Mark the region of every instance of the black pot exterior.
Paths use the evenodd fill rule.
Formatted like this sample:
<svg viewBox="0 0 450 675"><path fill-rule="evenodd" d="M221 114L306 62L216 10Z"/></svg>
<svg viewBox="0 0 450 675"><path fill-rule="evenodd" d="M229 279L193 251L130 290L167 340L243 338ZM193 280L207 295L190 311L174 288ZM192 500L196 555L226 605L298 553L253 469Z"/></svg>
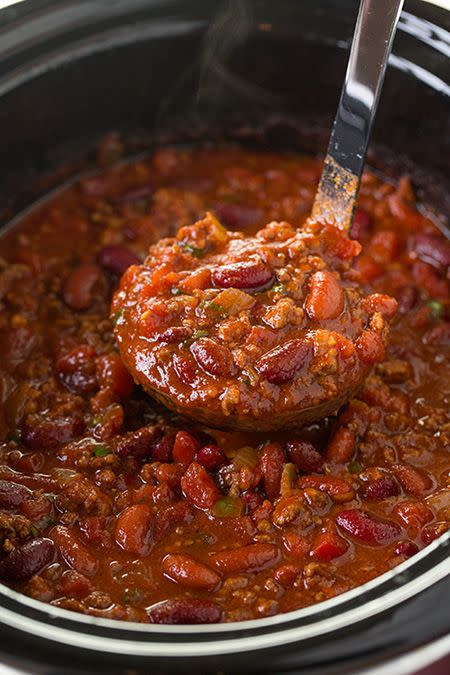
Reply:
<svg viewBox="0 0 450 675"><path fill-rule="evenodd" d="M130 149L139 150L149 139L173 137L180 141L226 133L247 142L293 147L306 144L310 150L323 146L338 98L358 2L350 0L295 1L245 0L77 0L27 0L0 12L0 211L6 219L52 185L52 180L69 177L86 165L86 149L100 134L112 129L124 132ZM30 600L0 585L0 651L2 658L43 673L108 672L256 672L348 673L429 641L449 632L449 535L445 535L407 563L360 588L312 608L254 622L198 627L139 626L81 616ZM450 12L413 0L409 1L402 16L375 129L375 142L386 145L403 165L407 156L426 171L414 169L417 186L445 212L450 212L445 181L450 175L449 98ZM76 159L60 173L48 173L69 156ZM286 118L302 119L300 125L286 125ZM35 180L38 174L53 176L44 182ZM428 175L441 177L430 183Z"/></svg>

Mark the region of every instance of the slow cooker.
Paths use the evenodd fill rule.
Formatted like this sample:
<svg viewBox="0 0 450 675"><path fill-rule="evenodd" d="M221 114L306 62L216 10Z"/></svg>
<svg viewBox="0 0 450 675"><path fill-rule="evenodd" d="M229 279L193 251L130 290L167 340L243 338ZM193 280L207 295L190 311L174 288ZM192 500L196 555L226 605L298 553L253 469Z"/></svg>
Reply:
<svg viewBox="0 0 450 675"><path fill-rule="evenodd" d="M241 143L312 150L323 148L337 102L357 8L352 0L278 0L97 0L26 0L9 5L0 12L0 208L2 225L45 192L90 166L92 144L104 131L119 130L125 137L130 154L168 140L191 143L204 138L238 138ZM381 662L443 637L449 632L449 532L413 558L367 584L316 606L256 621L205 626L151 626L97 619L42 604L0 585L0 660L41 672L260 672L347 673ZM376 125L370 162L382 165L386 153L396 159L390 166L408 167L424 200L429 199L445 213L450 213L447 183L450 173L449 99L450 11L418 0L408 0L401 16Z"/></svg>

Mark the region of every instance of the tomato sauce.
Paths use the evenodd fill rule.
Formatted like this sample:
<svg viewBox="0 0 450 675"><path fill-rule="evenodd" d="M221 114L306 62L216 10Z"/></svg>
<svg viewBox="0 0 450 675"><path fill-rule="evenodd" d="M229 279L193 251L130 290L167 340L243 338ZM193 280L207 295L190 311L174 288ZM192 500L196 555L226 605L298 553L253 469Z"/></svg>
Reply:
<svg viewBox="0 0 450 675"><path fill-rule="evenodd" d="M320 160L293 154L251 152L227 145L189 149L163 148L142 159L105 168L62 189L26 214L0 238L0 580L14 589L55 606L102 617L157 623L214 623L264 617L321 602L365 582L409 558L448 529L450 518L450 364L449 244L437 226L438 219L416 202L407 176L395 183L366 171L350 238L363 246L351 269L368 297L391 296L399 303L385 350L360 391L337 413L301 430L268 433L218 431L189 421L160 405L135 384L120 358L113 333L121 321L120 306L110 315L111 299L128 267L142 264L151 246L210 214L226 227L252 235L275 219L299 228L310 212L321 167ZM251 327L257 345L263 343L270 326L255 319ZM103 164L107 145L99 149Z"/></svg>

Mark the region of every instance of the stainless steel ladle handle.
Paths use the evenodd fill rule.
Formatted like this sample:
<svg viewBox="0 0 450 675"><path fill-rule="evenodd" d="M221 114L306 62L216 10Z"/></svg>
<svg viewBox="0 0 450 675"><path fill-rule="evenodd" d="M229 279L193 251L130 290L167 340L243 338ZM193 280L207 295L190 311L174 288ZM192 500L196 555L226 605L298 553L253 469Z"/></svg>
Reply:
<svg viewBox="0 0 450 675"><path fill-rule="evenodd" d="M332 131L312 214L316 220L333 222L343 229L350 227L354 207L365 162L367 149L396 28L404 0L361 0L344 83Z"/></svg>

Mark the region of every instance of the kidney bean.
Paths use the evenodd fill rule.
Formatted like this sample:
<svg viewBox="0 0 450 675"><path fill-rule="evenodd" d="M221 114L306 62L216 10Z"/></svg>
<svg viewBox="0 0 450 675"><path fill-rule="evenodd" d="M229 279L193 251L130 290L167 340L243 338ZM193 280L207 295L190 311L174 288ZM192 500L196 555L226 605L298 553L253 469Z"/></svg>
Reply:
<svg viewBox="0 0 450 675"><path fill-rule="evenodd" d="M272 501L280 495L281 478L283 470L283 466L286 460L285 452L279 443L273 442L267 444L264 448L259 461L259 467L261 471L264 488L267 497Z"/></svg>
<svg viewBox="0 0 450 675"><path fill-rule="evenodd" d="M190 523L194 517L194 512L192 506L188 503L184 501L180 501L163 509L158 511L155 525L153 535L155 541L161 541L169 531L179 524Z"/></svg>
<svg viewBox="0 0 450 675"><path fill-rule="evenodd" d="M446 270L450 265L450 244L443 236L428 234L418 234L413 239L411 249L422 261L436 265L441 266Z"/></svg>
<svg viewBox="0 0 450 675"><path fill-rule="evenodd" d="M382 361L385 355L385 351L383 342L381 336L373 331L369 330L364 330L357 340L356 345L358 355L361 361L368 364L373 364Z"/></svg>
<svg viewBox="0 0 450 675"><path fill-rule="evenodd" d="M331 272L327 270L323 270L314 273L310 279L308 295L306 296L305 306L308 316L313 320L320 321L337 318L342 312L344 308L344 291L337 277Z"/></svg>
<svg viewBox="0 0 450 675"><path fill-rule="evenodd" d="M95 359L97 355L95 349L89 345L79 345L67 353L59 356L55 362L55 369L64 385L71 391L75 393L88 393L94 391L98 388Z"/></svg>
<svg viewBox="0 0 450 675"><path fill-rule="evenodd" d="M26 446L36 451L53 449L61 445L65 445L79 436L83 433L85 426L84 421L79 413L74 413L70 416L44 419L35 426L31 427L25 427L22 438Z"/></svg>
<svg viewBox="0 0 450 675"><path fill-rule="evenodd" d="M325 455L325 459L330 462L342 464L349 462L355 454L355 435L353 431L346 427L343 426L338 428L326 447Z"/></svg>
<svg viewBox="0 0 450 675"><path fill-rule="evenodd" d="M35 538L12 550L0 563L0 577L8 581L22 581L28 579L37 574L45 567L49 564L53 562L55 555L55 548L53 542L47 538Z"/></svg>
<svg viewBox="0 0 450 675"><path fill-rule="evenodd" d="M355 498L355 492L352 486L346 481L340 478L332 476L302 476L298 478L297 484L300 489L311 488L327 493L336 503L340 503L350 501Z"/></svg>
<svg viewBox="0 0 450 675"><path fill-rule="evenodd" d="M418 298L418 294L417 289L413 286L405 286L398 291L397 296L398 306L398 310L400 314L406 314L412 310L416 303Z"/></svg>
<svg viewBox="0 0 450 675"><path fill-rule="evenodd" d="M373 226L373 222L371 217L368 212L360 208L356 208L353 217L352 224L350 230L350 237L359 241L363 241L367 239L371 231Z"/></svg>
<svg viewBox="0 0 450 675"><path fill-rule="evenodd" d="M219 575L209 567L184 554L169 554L164 557L161 567L163 574L180 585L195 589L203 589L212 591L218 587L221 580Z"/></svg>
<svg viewBox="0 0 450 675"><path fill-rule="evenodd" d="M247 508L247 512L253 512L256 508L262 504L263 498L261 494L252 490L246 490L240 495L245 504Z"/></svg>
<svg viewBox="0 0 450 675"><path fill-rule="evenodd" d="M398 495L400 491L398 485L394 479L388 476L384 476L377 479L365 487L362 493L364 498L366 499L378 501L394 496Z"/></svg>
<svg viewBox="0 0 450 675"><path fill-rule="evenodd" d="M151 623L160 624L208 624L220 622L222 615L222 610L220 606L215 603L203 600L194 599L167 600L151 607L148 611L148 615Z"/></svg>
<svg viewBox="0 0 450 675"><path fill-rule="evenodd" d="M212 507L218 497L218 490L213 480L208 474L202 465L194 461L188 468L181 480L181 486L186 499L197 508L204 510Z"/></svg>
<svg viewBox="0 0 450 675"><path fill-rule="evenodd" d="M169 344L179 343L191 337L192 333L191 329L183 326L175 326L167 329L162 333L160 334L159 339L161 342L165 342Z"/></svg>
<svg viewBox="0 0 450 675"><path fill-rule="evenodd" d="M180 486L180 481L185 469L186 468L179 464L167 463L160 463L155 469L155 476L160 483L166 483L170 488L174 489L178 489ZM144 486L148 488L151 488L151 486Z"/></svg>
<svg viewBox="0 0 450 675"><path fill-rule="evenodd" d="M94 300L94 291L102 279L102 274L101 270L97 265L89 263L84 263L77 266L69 275L64 285L63 294L64 301L71 309L79 311L86 310L91 306Z"/></svg>
<svg viewBox="0 0 450 675"><path fill-rule="evenodd" d="M126 247L119 245L110 245L102 248L98 256L98 263L104 268L118 275L122 275L129 266L134 265L138 265L140 262L139 258L131 251Z"/></svg>
<svg viewBox="0 0 450 675"><path fill-rule="evenodd" d="M279 583L284 587L287 588L291 587L297 578L301 573L301 568L293 564L288 563L281 565L275 570L273 575L275 580Z"/></svg>
<svg viewBox="0 0 450 675"><path fill-rule="evenodd" d="M209 471L216 471L225 463L227 459L224 453L217 445L213 444L208 444L200 449L197 455L197 461Z"/></svg>
<svg viewBox="0 0 450 675"><path fill-rule="evenodd" d="M273 284L275 278L272 269L260 260L254 261L245 261L233 263L215 268L212 273L212 279L215 286L222 288L232 288L252 290L263 288Z"/></svg>
<svg viewBox="0 0 450 675"><path fill-rule="evenodd" d="M98 382L101 388L106 388L111 389L115 394L121 398L125 398L130 395L134 388L134 383L133 379L117 354L106 354L96 358L96 369Z"/></svg>
<svg viewBox="0 0 450 675"><path fill-rule="evenodd" d="M323 457L309 441L303 440L294 440L287 443L287 453L292 462L302 471L306 473L318 473L322 471L323 467Z"/></svg>
<svg viewBox="0 0 450 675"><path fill-rule="evenodd" d="M79 597L83 597L92 592L93 588L90 581L83 575L73 570L66 570L61 577L57 586L57 591L58 595L72 597L74 596Z"/></svg>
<svg viewBox="0 0 450 675"><path fill-rule="evenodd" d="M312 348L309 341L301 339L293 339L280 346L273 349L265 354L256 362L255 367L258 373L271 383L279 385L292 381L312 357Z"/></svg>
<svg viewBox="0 0 450 675"><path fill-rule="evenodd" d="M398 544L395 549L395 554L404 556L408 558L415 554L419 552L419 547L414 542L410 541L403 541Z"/></svg>
<svg viewBox="0 0 450 675"><path fill-rule="evenodd" d="M223 573L230 573L252 571L259 571L271 566L277 562L279 558L279 553L278 549L275 545L266 543L254 543L248 545L211 554L210 558L214 565Z"/></svg>
<svg viewBox="0 0 450 675"><path fill-rule="evenodd" d="M423 472L410 465L404 464L395 464L390 468L404 489L415 497L420 497L426 494L432 487L432 482L429 476Z"/></svg>
<svg viewBox="0 0 450 675"><path fill-rule="evenodd" d="M175 371L181 381L188 386L193 386L197 376L196 374L197 366L196 362L190 353L181 355L176 353L173 356L173 362Z"/></svg>
<svg viewBox="0 0 450 675"><path fill-rule="evenodd" d="M210 338L205 337L199 339L192 344L191 351L198 363L203 369L207 373L214 376L223 377L229 376L232 372L232 363L231 354L228 348L222 345Z"/></svg>
<svg viewBox="0 0 450 675"><path fill-rule="evenodd" d="M147 200L151 197L154 188L150 185L141 185L143 186L138 186L125 191L114 199L115 203L120 205L125 204Z"/></svg>
<svg viewBox="0 0 450 675"><path fill-rule="evenodd" d="M220 203L215 206L214 212L221 222L228 227L236 227L239 229L244 228L262 221L263 217L263 212L260 208L234 203Z"/></svg>
<svg viewBox="0 0 450 675"><path fill-rule="evenodd" d="M450 322L446 321L442 321L437 324L427 331L423 337L423 341L427 344L435 346L450 346Z"/></svg>
<svg viewBox="0 0 450 675"><path fill-rule="evenodd" d="M345 554L349 547L348 543L340 536L333 532L319 532L314 538L312 543L311 554L313 557L321 562L328 562Z"/></svg>
<svg viewBox="0 0 450 675"><path fill-rule="evenodd" d="M18 507L26 500L31 499L33 495L32 491L23 485L7 480L0 480L0 508L7 509Z"/></svg>
<svg viewBox="0 0 450 675"><path fill-rule="evenodd" d="M427 525L423 530L421 534L421 538L424 544L427 545L436 539L449 530L450 526L449 522L440 522Z"/></svg>
<svg viewBox="0 0 450 675"><path fill-rule="evenodd" d="M401 535L402 531L401 527L392 521L381 521L376 519L370 514L364 511L355 509L345 511L341 511L336 518L337 525L345 532L363 543L371 545L385 545L395 540Z"/></svg>
<svg viewBox="0 0 450 675"><path fill-rule="evenodd" d="M152 455L156 444L161 437L161 430L156 426L152 425L148 425L137 430L129 432L118 438L118 440L112 443L114 452L122 459L133 457L139 459Z"/></svg>
<svg viewBox="0 0 450 675"><path fill-rule="evenodd" d="M374 294L367 296L362 303L363 308L370 314L378 312L390 320L395 315L398 305L397 301L393 298L387 295L378 293L374 293Z"/></svg>
<svg viewBox="0 0 450 675"><path fill-rule="evenodd" d="M116 542L128 553L135 555L144 556L149 552L151 543L151 527L152 512L149 506L145 504L137 504L128 507L119 514L116 523L115 532Z"/></svg>
<svg viewBox="0 0 450 675"><path fill-rule="evenodd" d="M176 435L172 451L172 455L173 461L180 463L187 466L194 461L200 448L200 444L198 442L192 435L185 431L179 431Z"/></svg>
<svg viewBox="0 0 450 675"><path fill-rule="evenodd" d="M153 461L166 462L170 461L172 457L172 452L174 445L177 432L172 431L165 434L154 442L151 447L151 456Z"/></svg>
<svg viewBox="0 0 450 675"><path fill-rule="evenodd" d="M434 513L426 503L419 501L415 502L409 501L404 501L396 506L395 510L406 524L406 525L415 529L420 529L425 525L434 519Z"/></svg>
<svg viewBox="0 0 450 675"><path fill-rule="evenodd" d="M51 529L49 534L59 550L61 556L68 566L86 576L91 576L96 573L98 566L98 562L91 552L87 548L76 536L73 532L64 526L59 525Z"/></svg>

